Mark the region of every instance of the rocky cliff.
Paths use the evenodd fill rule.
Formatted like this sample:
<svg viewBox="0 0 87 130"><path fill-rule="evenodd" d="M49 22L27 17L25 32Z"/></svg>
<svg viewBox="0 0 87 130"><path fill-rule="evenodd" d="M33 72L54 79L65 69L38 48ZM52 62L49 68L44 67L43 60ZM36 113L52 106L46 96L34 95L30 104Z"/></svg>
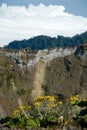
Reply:
<svg viewBox="0 0 87 130"><path fill-rule="evenodd" d="M49 49L38 51L33 51L25 49L23 50L18 50L20 51L5 49L1 48L0 51L0 118L10 114L20 105L27 104L29 104L33 97L36 97L40 95L54 95L62 97L60 98L69 97L73 95L78 94L79 94L83 97L87 97L87 48L87 44L86 44L73 48L61 48Z"/></svg>

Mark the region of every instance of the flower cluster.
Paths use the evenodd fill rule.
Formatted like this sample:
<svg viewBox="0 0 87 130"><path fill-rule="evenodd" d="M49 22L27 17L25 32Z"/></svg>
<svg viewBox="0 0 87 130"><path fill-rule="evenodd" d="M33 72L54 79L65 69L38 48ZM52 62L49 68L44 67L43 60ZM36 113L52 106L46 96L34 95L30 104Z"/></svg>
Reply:
<svg viewBox="0 0 87 130"><path fill-rule="evenodd" d="M38 120L40 126L42 127L46 127L50 124L49 123L53 125L53 123L57 123L59 125L63 125L61 126L67 125L71 123L73 119L73 115L75 115L75 113L79 111L78 106L76 106L79 102L80 100L79 95L74 95L76 96L71 97L68 99L66 99L63 101L53 96L41 96L37 98L34 99L31 106L19 106L19 109L15 111L14 110L14 115L16 116L20 116L20 118L22 114L23 115L26 117L26 114L28 119ZM81 102L79 105L81 104L82 106Z"/></svg>
<svg viewBox="0 0 87 130"><path fill-rule="evenodd" d="M69 98L71 106L72 105L73 105L80 100L79 97L79 95L75 95L75 96Z"/></svg>
<svg viewBox="0 0 87 130"><path fill-rule="evenodd" d="M25 116L26 114L29 110L30 108L31 110L32 106L19 106L18 109L13 112L13 116L20 116L24 114Z"/></svg>
<svg viewBox="0 0 87 130"><path fill-rule="evenodd" d="M79 95L75 95L75 96L70 98L71 101L78 101Z"/></svg>
<svg viewBox="0 0 87 130"><path fill-rule="evenodd" d="M61 126L62 129L64 125L65 126L71 126L77 122L79 125L84 124L85 127L87 127L87 99L80 99L79 95L74 95L76 96L71 97L68 99L63 100L63 101L53 96L41 96L37 98L35 98L31 104L31 106L19 106L17 110L15 110L13 114L15 116L10 117L6 117L6 119L2 119L1 122L5 123L9 128L26 128L24 129L35 127L51 127L56 125Z"/></svg>
<svg viewBox="0 0 87 130"><path fill-rule="evenodd" d="M41 96L39 97L34 99L34 101L38 101L43 102L41 101L48 100L54 102L55 101L55 97L53 96Z"/></svg>

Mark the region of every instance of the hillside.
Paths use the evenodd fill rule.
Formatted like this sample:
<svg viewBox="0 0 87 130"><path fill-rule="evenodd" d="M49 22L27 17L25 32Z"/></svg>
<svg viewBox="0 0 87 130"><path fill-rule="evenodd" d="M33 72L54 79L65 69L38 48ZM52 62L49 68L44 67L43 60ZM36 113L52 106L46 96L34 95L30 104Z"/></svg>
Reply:
<svg viewBox="0 0 87 130"><path fill-rule="evenodd" d="M18 49L24 48L28 48L32 50L40 50L52 48L59 47L71 47L81 44L85 43L87 40L87 32L83 33L79 35L76 35L71 38L69 37L60 36L54 37L53 38L48 36L44 36L44 35L34 37L27 40L18 41L14 41L5 46L5 48Z"/></svg>
<svg viewBox="0 0 87 130"><path fill-rule="evenodd" d="M62 98L67 97L74 96L72 95L79 94L82 98L87 98L87 43L74 48L59 48L42 50L38 51L34 51L26 49L18 50L14 50L1 48L0 51L0 118L10 114L12 114L13 110L17 108L18 106L23 104L25 105L29 103L32 98L42 95L54 95L62 97Z"/></svg>

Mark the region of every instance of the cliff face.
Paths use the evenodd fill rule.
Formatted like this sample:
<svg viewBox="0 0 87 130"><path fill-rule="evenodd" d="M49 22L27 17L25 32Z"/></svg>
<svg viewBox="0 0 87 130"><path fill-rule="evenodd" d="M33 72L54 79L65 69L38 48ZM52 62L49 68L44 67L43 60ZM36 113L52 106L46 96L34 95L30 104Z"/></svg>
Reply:
<svg viewBox="0 0 87 130"><path fill-rule="evenodd" d="M14 61L13 60L11 56L9 57L7 57L6 53L10 54L10 53L5 51L5 50L2 51L0 51L1 52L0 57L0 118L5 116L8 115L12 114L15 109L17 109L17 108L21 103L22 105L22 101L25 105L27 102L29 98L30 100L30 98L29 94L31 93L33 77L34 73L35 72L30 69L24 68L26 67L21 67L21 63L20 66Z"/></svg>
<svg viewBox="0 0 87 130"><path fill-rule="evenodd" d="M66 97L73 95L78 94L82 95L86 97L87 87L86 74L87 76L87 62L85 59L83 62L83 59L79 59L73 55L69 56L68 56L64 58L58 58L54 60L52 61L54 62L51 62L50 66L47 66L46 77L45 75L46 79L45 82L45 86L47 86L47 93L49 93L59 95L61 94Z"/></svg>
<svg viewBox="0 0 87 130"><path fill-rule="evenodd" d="M27 50L13 51L15 50L5 50L1 49L0 53L0 118L10 114L12 114L13 110L17 108L20 105L24 105L28 104L30 100L34 97L35 97L46 94L47 95L54 95L64 97L69 97L76 94L80 94L82 97L86 97L87 98L87 51L87 44L83 44L85 45L78 46L77 48L67 48L65 49L59 48L49 50L45 50L37 52L38 51L34 52Z"/></svg>

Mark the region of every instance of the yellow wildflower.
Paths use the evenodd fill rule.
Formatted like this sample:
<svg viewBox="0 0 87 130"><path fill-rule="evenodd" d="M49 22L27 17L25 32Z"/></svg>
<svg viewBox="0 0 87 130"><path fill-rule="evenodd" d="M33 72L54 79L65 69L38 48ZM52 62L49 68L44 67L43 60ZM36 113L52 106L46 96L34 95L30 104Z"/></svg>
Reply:
<svg viewBox="0 0 87 130"><path fill-rule="evenodd" d="M60 101L59 100L58 105L62 105L62 101Z"/></svg>
<svg viewBox="0 0 87 130"><path fill-rule="evenodd" d="M40 106L41 104L41 102L36 102L35 101L34 106Z"/></svg>
<svg viewBox="0 0 87 130"><path fill-rule="evenodd" d="M19 109L27 110L31 108L33 106L19 106Z"/></svg>
<svg viewBox="0 0 87 130"><path fill-rule="evenodd" d="M49 104L50 107L53 108L57 105L54 104Z"/></svg>
<svg viewBox="0 0 87 130"><path fill-rule="evenodd" d="M49 99L49 101L50 101L54 102L55 100L55 99L52 95Z"/></svg>
<svg viewBox="0 0 87 130"><path fill-rule="evenodd" d="M77 101L79 97L79 95L77 95L75 96L70 98L70 101Z"/></svg>
<svg viewBox="0 0 87 130"><path fill-rule="evenodd" d="M71 97L70 100L73 101L73 97Z"/></svg>
<svg viewBox="0 0 87 130"><path fill-rule="evenodd" d="M46 100L53 101L56 99L52 96L41 96L39 97L34 99L34 101L37 101L42 102Z"/></svg>
<svg viewBox="0 0 87 130"><path fill-rule="evenodd" d="M40 102L44 100L45 98L45 96L41 96L37 98L34 98L34 101L40 101Z"/></svg>
<svg viewBox="0 0 87 130"><path fill-rule="evenodd" d="M13 114L15 116L19 115L20 114L20 110L15 110Z"/></svg>

